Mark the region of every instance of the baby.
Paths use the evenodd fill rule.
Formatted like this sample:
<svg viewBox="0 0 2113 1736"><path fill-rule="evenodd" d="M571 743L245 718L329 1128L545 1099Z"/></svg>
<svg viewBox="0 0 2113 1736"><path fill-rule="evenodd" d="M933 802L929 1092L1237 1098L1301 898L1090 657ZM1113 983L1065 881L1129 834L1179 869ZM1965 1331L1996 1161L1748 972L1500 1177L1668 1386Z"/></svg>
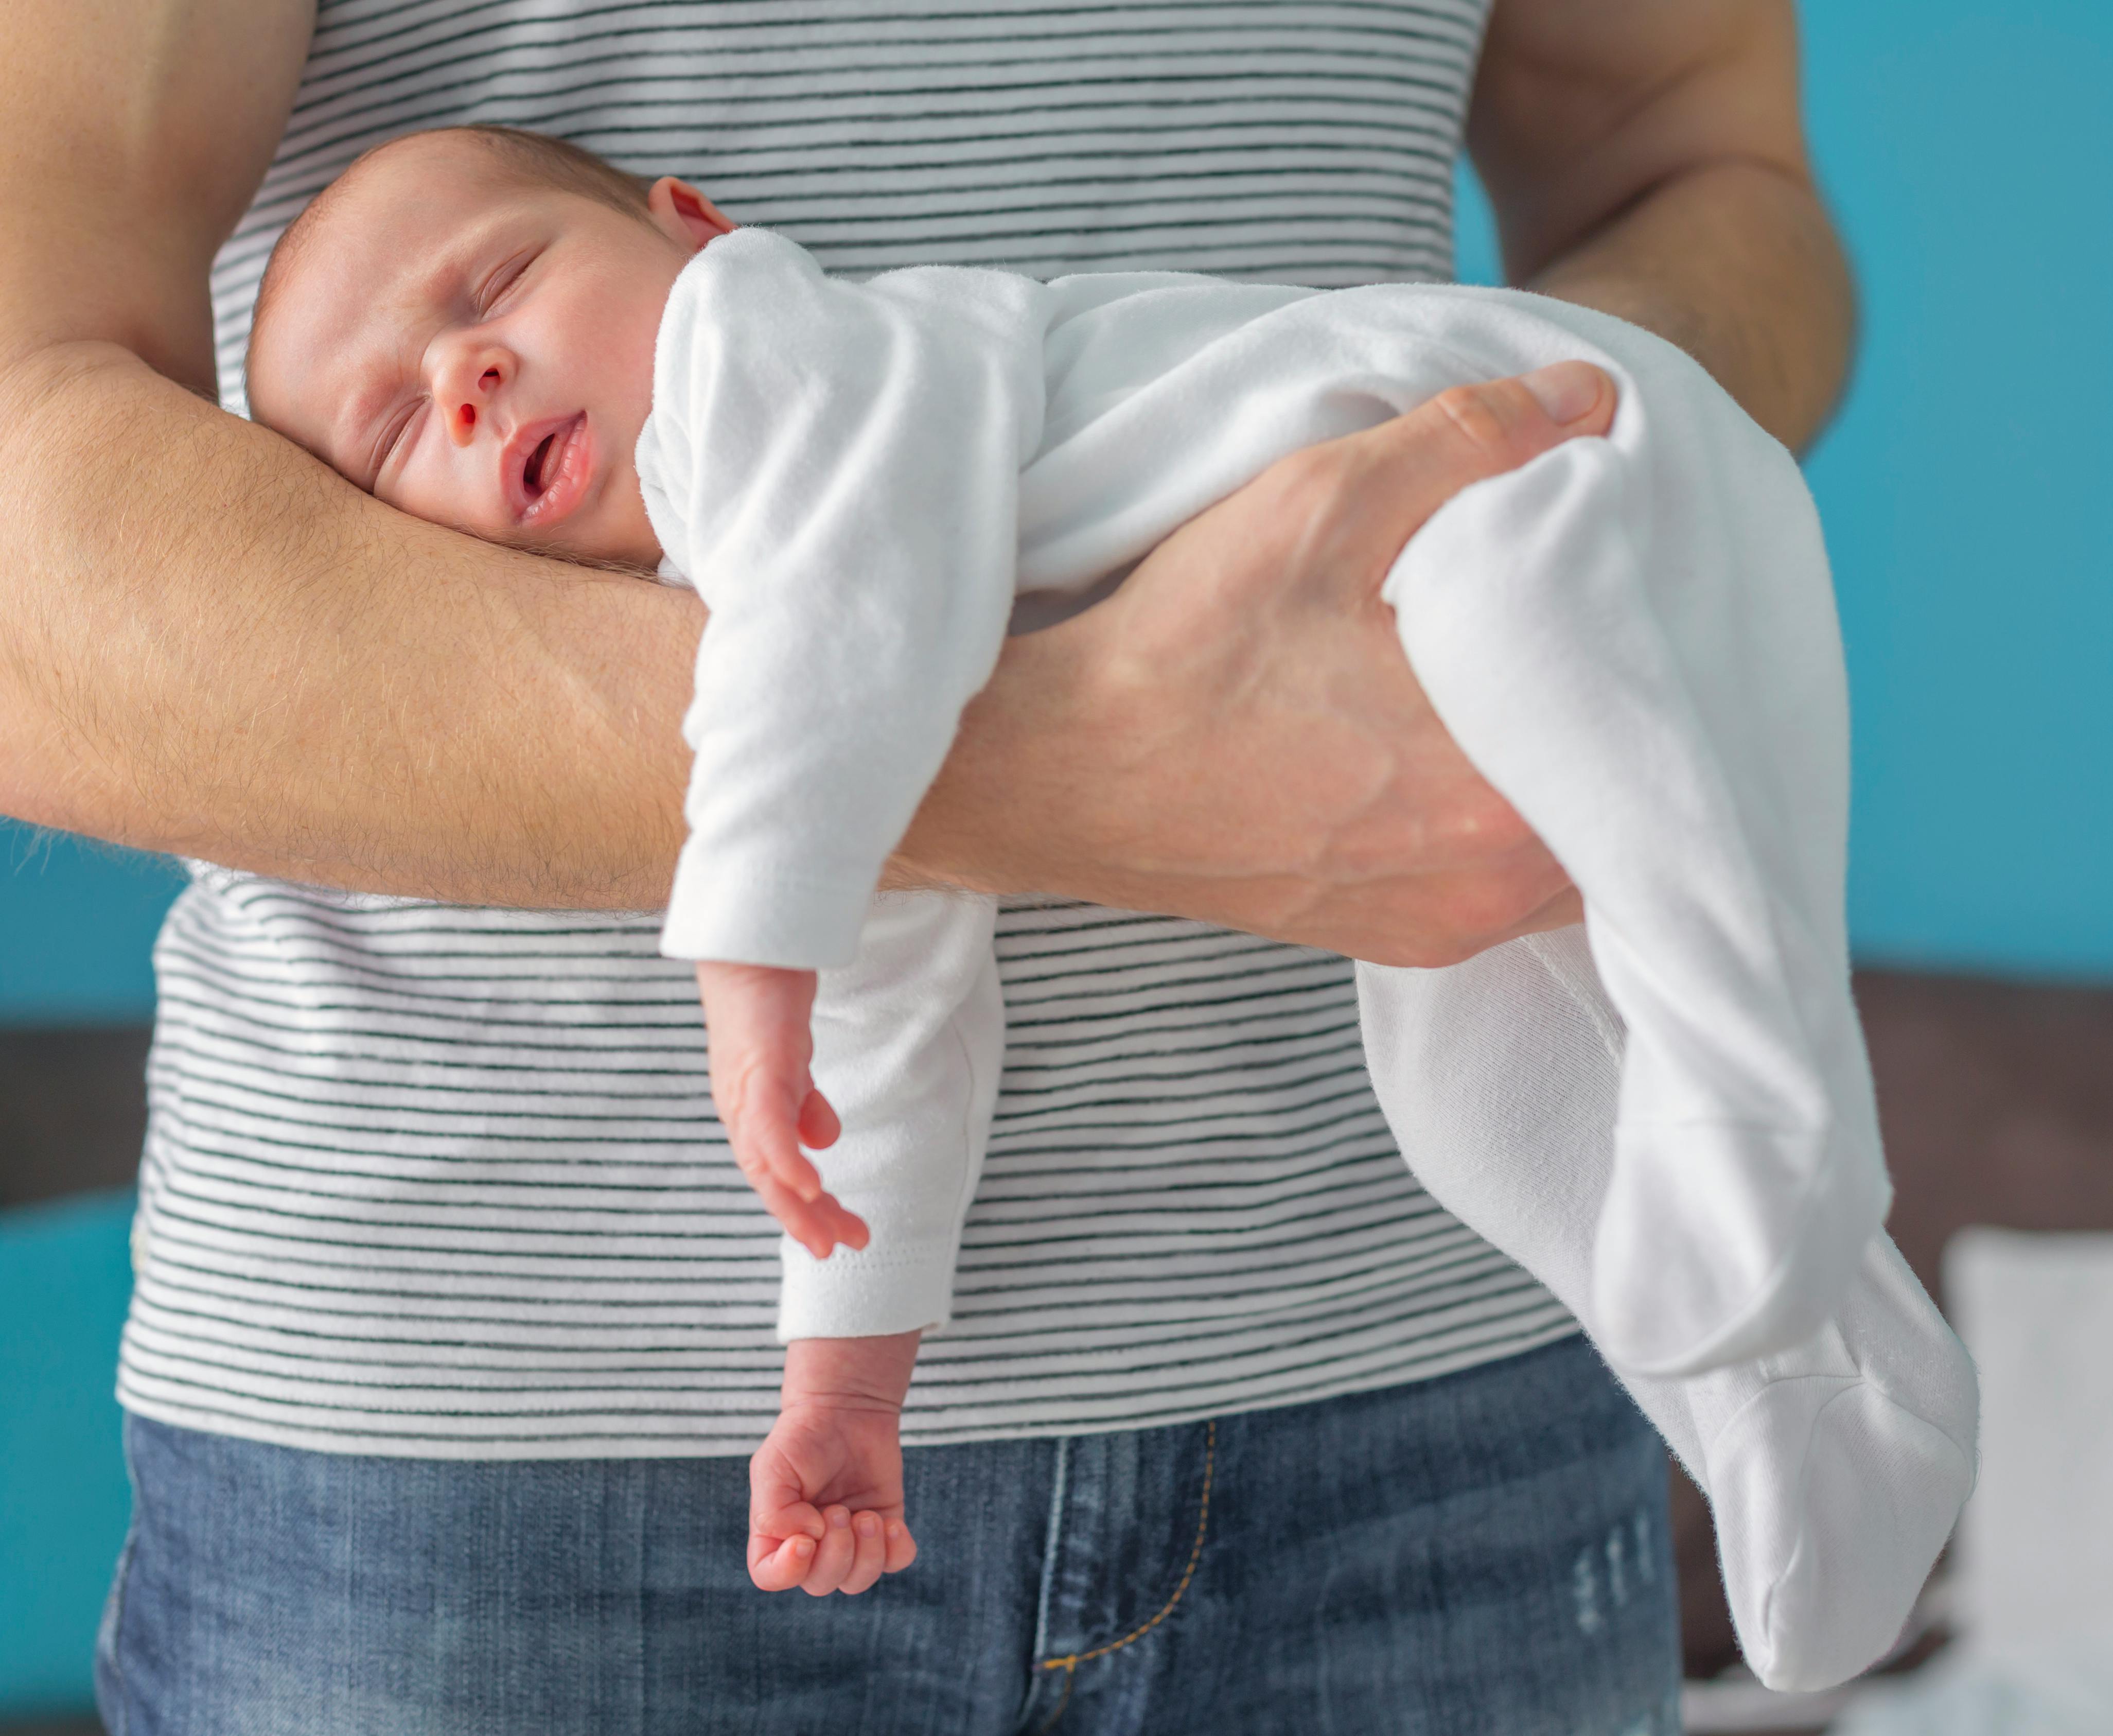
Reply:
<svg viewBox="0 0 2113 1736"><path fill-rule="evenodd" d="M1586 897L1587 930L1508 947L1448 972L1359 969L1368 1059L1403 1151L1440 1202L1529 1267L1572 1308L1712 1499L1741 1642L1764 1680L1807 1687L1851 1674L1889 1643L1972 1482L1972 1370L1878 1227L1887 1198L1841 928L1846 723L1823 553L1796 466L1683 356L1618 321L1510 293L1388 286L1329 294L1146 272L1034 281L999 272L919 269L849 285L672 177L645 186L569 145L496 129L459 129L400 141L363 158L288 231L260 290L249 377L253 412L386 502L493 541L687 578L710 606L686 735L697 755L664 949L698 962L716 1100L742 1168L788 1234L779 1332L788 1345L781 1418L754 1461L750 1570L764 1588L858 1589L910 1560L896 1425L920 1331L947 1319L955 1251L988 1132L1003 1033L986 902L960 896L874 896L880 870L994 662L1018 596L1084 602L1184 522L1289 451L1371 425L1457 384L1584 359L1615 374L1622 400L1613 428L1462 495L1404 550L1385 587L1416 673L1467 754L1552 845ZM830 1193L804 1150L830 1149Z"/></svg>

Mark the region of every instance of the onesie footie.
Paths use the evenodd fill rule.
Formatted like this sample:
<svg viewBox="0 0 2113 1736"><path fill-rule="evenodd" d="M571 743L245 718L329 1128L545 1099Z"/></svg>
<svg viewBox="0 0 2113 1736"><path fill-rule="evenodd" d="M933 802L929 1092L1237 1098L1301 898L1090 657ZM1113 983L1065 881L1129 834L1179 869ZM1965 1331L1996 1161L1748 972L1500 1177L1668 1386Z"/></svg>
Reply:
<svg viewBox="0 0 2113 1736"><path fill-rule="evenodd" d="M1845 1301L1805 1344L1686 1378L1617 1373L1701 1487L1715 1514L1725 1583L1742 1651L1760 1680L1775 1689L1814 1690L1846 1680L1880 1658L1898 1634L1974 1484L1978 1420L1978 1384L1965 1352L1882 1231L1862 1250ZM1581 930L1516 941L1447 971L1358 967L1365 1037L1375 1087L1411 1168L1439 1203L1533 1272L1577 1315L1595 1341L1592 1229L1610 1181L1623 1030L1595 975Z"/></svg>

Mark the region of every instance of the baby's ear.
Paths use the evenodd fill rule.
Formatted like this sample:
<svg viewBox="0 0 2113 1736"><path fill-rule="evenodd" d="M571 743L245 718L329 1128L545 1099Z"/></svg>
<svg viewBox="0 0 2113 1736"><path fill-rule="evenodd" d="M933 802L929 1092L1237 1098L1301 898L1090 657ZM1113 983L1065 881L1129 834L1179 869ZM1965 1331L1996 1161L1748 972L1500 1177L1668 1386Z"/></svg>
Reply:
<svg viewBox="0 0 2113 1736"><path fill-rule="evenodd" d="M655 224L675 242L690 250L700 250L714 240L737 226L695 187L673 176L664 176L652 185L647 197L648 209Z"/></svg>

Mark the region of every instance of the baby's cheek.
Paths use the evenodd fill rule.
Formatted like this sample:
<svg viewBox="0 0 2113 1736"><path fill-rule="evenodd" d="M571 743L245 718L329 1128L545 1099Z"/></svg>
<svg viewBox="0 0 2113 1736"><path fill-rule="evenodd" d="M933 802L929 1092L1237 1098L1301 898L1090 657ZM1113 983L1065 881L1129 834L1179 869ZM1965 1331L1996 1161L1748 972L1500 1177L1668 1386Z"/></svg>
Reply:
<svg viewBox="0 0 2113 1736"><path fill-rule="evenodd" d="M628 462L614 467L607 482L596 516L607 546L605 555L649 569L658 567L664 555L651 525L635 470Z"/></svg>

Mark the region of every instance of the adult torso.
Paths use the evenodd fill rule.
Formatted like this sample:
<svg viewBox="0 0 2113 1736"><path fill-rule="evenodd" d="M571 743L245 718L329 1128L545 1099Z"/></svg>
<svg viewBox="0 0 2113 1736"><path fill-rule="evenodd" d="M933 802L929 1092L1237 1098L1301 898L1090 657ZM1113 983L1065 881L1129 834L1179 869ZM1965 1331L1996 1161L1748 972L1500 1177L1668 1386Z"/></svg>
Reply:
<svg viewBox="0 0 2113 1736"><path fill-rule="evenodd" d="M180 899L164 936L136 1296L121 1374L126 1403L166 1420L298 1444L372 1451L493 1457L746 1451L775 1409L775 1233L733 1169L707 1104L701 1026L682 970L654 956L657 918L517 915L343 897L208 872ZM1482 0L1069 7L846 0L590 6L582 0L326 0L294 119L262 193L214 272L222 377L232 403L254 281L278 229L362 147L413 126L493 119L563 133L632 167L684 174L749 220L783 229L840 272L924 261L1005 263L1033 272L1168 266L1317 286L1448 274L1451 167L1481 23ZM1407 1176L1363 1076L1350 973L1341 960L1174 921L1023 900L1002 912L999 944L1012 1032L989 1163L965 1237L954 1327L928 1347L905 1423L919 1441L1147 1423L1418 1378L1508 1354L1571 1329L1545 1293L1436 1209Z"/></svg>

